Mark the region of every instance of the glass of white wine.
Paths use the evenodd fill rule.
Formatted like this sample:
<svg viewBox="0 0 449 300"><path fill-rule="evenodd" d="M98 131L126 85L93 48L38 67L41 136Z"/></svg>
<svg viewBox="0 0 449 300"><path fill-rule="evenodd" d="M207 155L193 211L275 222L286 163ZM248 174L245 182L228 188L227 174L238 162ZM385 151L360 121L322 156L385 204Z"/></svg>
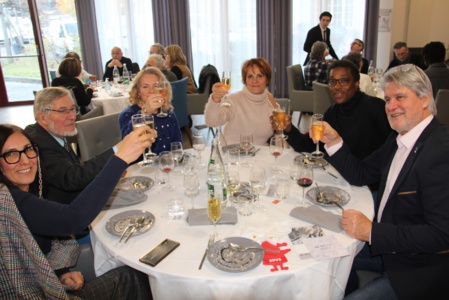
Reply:
<svg viewBox="0 0 449 300"><path fill-rule="evenodd" d="M229 71L224 71L222 76L222 80L221 81L223 85L222 88L228 91L228 93L231 87L231 72ZM227 96L226 94L223 98L223 100L220 104L221 106L226 107L230 107L231 105L231 103L227 101Z"/></svg>
<svg viewBox="0 0 449 300"><path fill-rule="evenodd" d="M168 84L170 84L165 81L162 81L154 83L153 88L155 91L155 92L159 94L165 99L167 86ZM167 117L168 114L167 113L163 111L163 107L161 105L160 110L160 112L156 115L159 117L164 118L162 117Z"/></svg>
<svg viewBox="0 0 449 300"><path fill-rule="evenodd" d="M209 220L213 223L214 227L214 235L216 240L220 238L220 235L217 233L216 228L216 224L220 221L221 217L221 204L220 197L218 197L214 194L215 195L209 195L207 210ZM216 192L220 192L222 191L218 191Z"/></svg>
<svg viewBox="0 0 449 300"><path fill-rule="evenodd" d="M145 121L145 116L141 114L136 114L131 117L131 119L133 130L137 130L139 127L147 125ZM151 164L154 161L147 161L147 158L145 154L145 148L143 151L143 159L140 163L139 161L139 166L144 167L145 167Z"/></svg>
<svg viewBox="0 0 449 300"><path fill-rule="evenodd" d="M228 192L229 198L229 200L233 203L235 203L235 200L234 193L238 191L240 187L240 180L239 173L236 171L229 171L225 174L224 185L224 186Z"/></svg>
<svg viewBox="0 0 449 300"><path fill-rule="evenodd" d="M181 142L172 142L170 145L170 150L173 156L173 157L175 164L174 170L174 174L179 175L181 174L181 171L179 167L179 163L181 160L183 156L183 146Z"/></svg>
<svg viewBox="0 0 449 300"><path fill-rule="evenodd" d="M155 130L155 123L154 116L150 114L143 114L143 118L146 125L148 125L151 129ZM151 149L149 146L148 151L145 155L144 153L144 161L146 161L150 164L153 163L157 154L153 153Z"/></svg>
<svg viewBox="0 0 449 300"><path fill-rule="evenodd" d="M317 141L316 144L316 151L312 152L312 156L316 158L320 158L324 156L324 153L319 150L319 142L322 138L324 133L323 122L323 115L321 114L314 114L312 117L312 134L313 138Z"/></svg>
<svg viewBox="0 0 449 300"><path fill-rule="evenodd" d="M193 143L192 147L193 147L195 151L197 151L199 157L199 161L198 168L201 169L205 167L206 166L202 161L201 156L201 152L205 149L206 145L205 138L203 134L199 133L193 135Z"/></svg>

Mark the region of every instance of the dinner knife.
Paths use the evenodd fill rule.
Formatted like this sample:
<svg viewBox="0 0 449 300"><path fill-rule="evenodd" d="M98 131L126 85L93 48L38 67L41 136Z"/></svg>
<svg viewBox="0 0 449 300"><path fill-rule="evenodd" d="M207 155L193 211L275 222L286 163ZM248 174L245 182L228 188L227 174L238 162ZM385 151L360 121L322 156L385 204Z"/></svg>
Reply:
<svg viewBox="0 0 449 300"><path fill-rule="evenodd" d="M207 247L204 253L199 266L198 270L202 270L201 269L206 257L208 249L214 244L214 240L215 236L216 235L212 234L209 239Z"/></svg>

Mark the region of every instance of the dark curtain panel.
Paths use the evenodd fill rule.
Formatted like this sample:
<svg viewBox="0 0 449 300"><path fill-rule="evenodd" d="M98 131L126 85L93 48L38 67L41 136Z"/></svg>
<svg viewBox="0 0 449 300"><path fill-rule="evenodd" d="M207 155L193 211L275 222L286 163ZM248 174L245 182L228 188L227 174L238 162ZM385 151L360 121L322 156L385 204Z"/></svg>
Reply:
<svg viewBox="0 0 449 300"><path fill-rule="evenodd" d="M181 47L187 59L187 62L193 74L193 66L190 23L189 1L183 0L152 0L154 31L155 42L161 43L162 45L167 46L171 44L176 44Z"/></svg>
<svg viewBox="0 0 449 300"><path fill-rule="evenodd" d="M103 77L104 70L102 64L101 54L98 35L94 1L75 0L75 5L78 23L82 59L83 68L88 72L95 75L100 79Z"/></svg>
<svg viewBox="0 0 449 300"><path fill-rule="evenodd" d="M288 93L286 66L291 65L292 61L292 5L291 1L263 0L257 0L257 50L258 56L267 59L272 68L273 74L272 80L269 87L270 92L277 98L283 98L287 97Z"/></svg>
<svg viewBox="0 0 449 300"><path fill-rule="evenodd" d="M365 21L364 44L365 42L364 57L369 60L373 60L373 64L376 65L377 49L378 35L378 31L380 0L366 0Z"/></svg>

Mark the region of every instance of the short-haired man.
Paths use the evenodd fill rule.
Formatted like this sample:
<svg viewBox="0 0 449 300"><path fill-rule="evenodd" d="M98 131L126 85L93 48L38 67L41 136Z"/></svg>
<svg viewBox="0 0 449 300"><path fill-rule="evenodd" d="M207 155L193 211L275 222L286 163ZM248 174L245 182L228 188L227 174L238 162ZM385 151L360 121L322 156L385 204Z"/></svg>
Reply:
<svg viewBox="0 0 449 300"><path fill-rule="evenodd" d="M449 299L449 213L449 190L447 186L449 179L449 130L435 118L436 110L430 81L422 70L410 63L396 67L385 73L381 84L385 94L386 104L385 108L390 125L394 130L381 148L362 161L352 155L344 140L329 124L325 123L323 142L329 156L327 160L353 185L364 185L380 181L375 217L373 222L359 211L349 209L343 211L342 224L344 230L351 237L367 243L354 261L353 270L366 269L380 273L381 277L366 284L344 299Z"/></svg>
<svg viewBox="0 0 449 300"><path fill-rule="evenodd" d="M423 54L423 60L427 67L428 68L424 71L429 78L432 85L433 95L435 99L439 89L449 89L449 69L444 61L446 52L446 48L442 42L432 42L425 45L422 52Z"/></svg>
<svg viewBox="0 0 449 300"><path fill-rule="evenodd" d="M178 80L175 74L172 72L166 69L165 62L165 60L161 55L157 54L151 54L148 58L145 65L147 67L154 67L160 69L161 71L169 82L176 81Z"/></svg>
<svg viewBox="0 0 449 300"><path fill-rule="evenodd" d="M113 81L113 70L116 65L119 71L121 77L123 73L123 66L125 63L128 71L132 71L132 60L128 58L123 56L122 50L118 47L113 47L111 51L111 56L112 58L106 63L105 68L105 72L103 78L103 80L109 79L109 81Z"/></svg>
<svg viewBox="0 0 449 300"><path fill-rule="evenodd" d="M310 53L313 45L316 41L321 41L326 43L329 50L329 54L335 59L338 60L338 57L335 52L331 44L330 37L330 30L328 27L331 21L333 15L326 11L321 13L319 18L320 22L318 25L309 30L304 45L303 49L307 54L306 59L304 65L308 62Z"/></svg>
<svg viewBox="0 0 449 300"><path fill-rule="evenodd" d="M354 39L354 40L351 44L350 51L353 52L357 52L361 54L364 49L365 46L363 41L360 39ZM361 73L366 74L368 73L369 63L369 61L365 58L362 57L362 60L363 64L361 68Z"/></svg>
<svg viewBox="0 0 449 300"><path fill-rule="evenodd" d="M155 54L159 54L164 60L165 58L165 48L162 44L158 43L154 43L150 48L149 53L150 55Z"/></svg>
<svg viewBox="0 0 449 300"><path fill-rule="evenodd" d="M322 83L327 83L327 75L328 63L325 58L328 53L328 49L326 43L318 41L313 44L312 49L310 55L310 60L305 64L304 69L304 75L305 85L306 89L312 90L312 82L315 81Z"/></svg>
<svg viewBox="0 0 449 300"><path fill-rule="evenodd" d="M404 42L398 42L394 44L393 49L395 56L388 65L387 70L394 67L404 64L413 64L421 68L421 69L425 69L423 65L422 56L419 54L414 53L410 52L406 43Z"/></svg>
<svg viewBox="0 0 449 300"><path fill-rule="evenodd" d="M108 160L115 153L112 148L87 161L81 163L67 144L67 137L75 136L77 132L75 125L76 115L80 112L70 91L61 87L49 87L42 90L37 93L34 105L34 112L36 123L26 127L25 130L39 147L40 161L43 171L43 177L45 184L45 195L47 199L63 203L70 203L94 178L101 170ZM115 147L121 147L119 142Z"/></svg>

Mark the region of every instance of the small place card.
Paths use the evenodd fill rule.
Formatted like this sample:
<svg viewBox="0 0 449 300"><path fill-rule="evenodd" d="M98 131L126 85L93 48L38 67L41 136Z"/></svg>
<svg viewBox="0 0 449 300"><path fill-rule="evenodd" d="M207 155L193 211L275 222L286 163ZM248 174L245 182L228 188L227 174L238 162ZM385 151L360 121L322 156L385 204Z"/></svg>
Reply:
<svg viewBox="0 0 449 300"><path fill-rule="evenodd" d="M345 256L349 256L349 253L334 236L330 235L331 236L326 236L310 239L304 239L303 243L309 251L312 257L318 260L322 260L339 257Z"/></svg>

